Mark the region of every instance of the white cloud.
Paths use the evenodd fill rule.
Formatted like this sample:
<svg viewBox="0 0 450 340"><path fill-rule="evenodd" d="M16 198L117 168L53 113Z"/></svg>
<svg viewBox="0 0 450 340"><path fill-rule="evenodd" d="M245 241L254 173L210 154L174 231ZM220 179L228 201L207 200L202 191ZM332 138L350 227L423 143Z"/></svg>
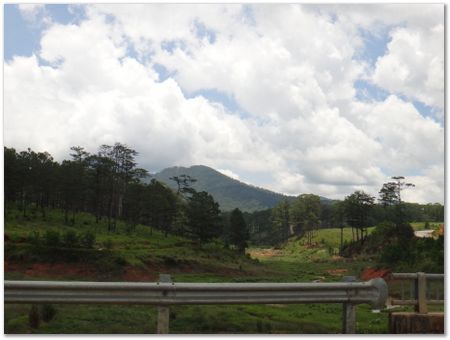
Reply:
<svg viewBox="0 0 450 340"><path fill-rule="evenodd" d="M47 12L44 4L17 4L18 8L23 18L27 21L29 25L35 26L39 26L41 25L46 26L51 24L52 22L51 18Z"/></svg>
<svg viewBox="0 0 450 340"><path fill-rule="evenodd" d="M408 97L422 102L430 106L438 107L443 115L444 99L444 27L443 22L424 30L400 28L396 30L391 34L392 40L388 45L388 50L387 54L377 60L376 66L373 76L374 83L392 92L402 94Z"/></svg>
<svg viewBox="0 0 450 340"><path fill-rule="evenodd" d="M43 4L18 4L18 7L21 13L24 18L30 21L32 21L36 20L38 15L45 9L45 5Z"/></svg>
<svg viewBox="0 0 450 340"><path fill-rule="evenodd" d="M421 116L412 104L404 101L393 95L382 102L370 103L356 103L353 108L353 122L370 138L379 142L382 147L381 151L376 160L379 165L394 174L404 173L414 169L421 169L424 164L443 164L444 154L444 128L431 119Z"/></svg>
<svg viewBox="0 0 450 340"><path fill-rule="evenodd" d="M177 84L172 78L158 84L157 76L152 69L125 56L124 42L112 35L108 24L100 17L96 17L79 25L55 25L44 34L40 56L51 64L56 63L53 67L39 65L36 56L28 58L15 58L5 65L6 84L5 89L5 143L22 149L31 145L35 148L48 150L60 159L66 155L71 145L82 145L92 152L102 143L124 142L140 151L142 164L153 169L160 169L167 165L201 163L215 165L220 161L231 160L245 164L247 153L262 159L257 148L249 141L258 140L238 117L228 114L224 108L201 97L186 99ZM255 161L253 166L263 168L263 162Z"/></svg>
<svg viewBox="0 0 450 340"><path fill-rule="evenodd" d="M444 196L444 168L439 166L432 166L425 170L424 175L416 176L412 176L408 177L408 182L415 184L415 187L406 189L402 192L402 199L405 201L421 203L444 203L438 198Z"/></svg>
<svg viewBox="0 0 450 340"><path fill-rule="evenodd" d="M406 76L387 81L388 73L382 70L395 55L402 60L409 56L401 54L399 45L414 46L420 51L429 44L431 50L440 53L434 40L423 43L423 32L436 26L436 20L424 19L415 10L396 19L387 6L373 7L374 20L366 23L360 19L365 7L353 7L348 11L336 6L333 11L322 11L323 6L277 5L160 5L105 5L87 6L87 18L78 25L51 25L43 34L38 55L51 66L40 65L37 56L15 58L5 64L5 145L23 149L27 147L49 151L60 159L67 156L70 146L82 145L92 152L102 143L124 142L140 152L140 165L153 172L167 166L201 164L209 165L234 178L244 177L267 178L253 184L290 194L310 192L333 198L342 198L357 189L363 189L375 195L388 176L412 174L417 186L407 197L418 200L443 201L443 174L438 170L443 167L443 128L431 119L422 117L410 102L393 95L381 102L360 102L355 99L354 81L366 75L368 64L353 58L362 44L357 28L375 29L384 23L390 25L407 19L407 26L392 31L393 39L386 55L379 59L373 78L379 85L412 98L420 92L421 100L439 103L441 80L429 76L438 72L440 64L433 62L427 54L402 63L411 75L413 64L419 68L414 76L428 82L421 90L418 81ZM197 90L214 89L233 98L246 114L246 118L201 95L190 98ZM153 68L155 62L165 67L174 74L162 83ZM129 54L130 48L136 50L139 59ZM414 35L419 32L419 43L415 44ZM330 12L338 15L336 21Z"/></svg>
<svg viewBox="0 0 450 340"><path fill-rule="evenodd" d="M227 176L234 179L239 180L240 180L240 179L239 175L228 169L218 169L216 170Z"/></svg>
<svg viewBox="0 0 450 340"><path fill-rule="evenodd" d="M442 117L444 102L444 4L349 4L345 5L321 5L311 7L325 13L336 15L336 19L349 34L353 34L359 28L365 29L375 36L379 36L388 33L390 39L386 54L378 58L375 69L367 69L367 77L377 85L391 92L404 95L413 100L417 100L436 108L437 113Z"/></svg>

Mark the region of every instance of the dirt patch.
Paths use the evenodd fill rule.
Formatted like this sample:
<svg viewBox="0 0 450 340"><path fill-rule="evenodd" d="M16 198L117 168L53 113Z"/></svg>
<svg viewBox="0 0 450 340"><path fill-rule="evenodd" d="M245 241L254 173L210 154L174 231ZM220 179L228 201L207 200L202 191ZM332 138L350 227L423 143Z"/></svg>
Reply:
<svg viewBox="0 0 450 340"><path fill-rule="evenodd" d="M344 268L341 268L337 269L329 269L325 271L330 275L335 276L341 276L348 272L348 270Z"/></svg>
<svg viewBox="0 0 450 340"><path fill-rule="evenodd" d="M364 269L360 275L360 279L364 281L370 280L376 278L382 278L386 279L391 272L391 270L389 269L377 269L369 267Z"/></svg>
<svg viewBox="0 0 450 340"><path fill-rule="evenodd" d="M176 274L207 273L228 277L235 277L250 273L243 268L218 267L214 266L207 266L197 263L187 263L182 265L170 266L160 263L147 262L144 268L140 267L126 266L120 272L112 273L108 273L100 272L94 265L77 263L72 264L58 263L45 263L41 262L30 264L25 264L16 262L4 261L4 273L20 274L29 279L44 278L60 280L62 279L73 280L81 279L86 280L102 281L119 280L131 282L154 282L158 281L160 273Z"/></svg>
<svg viewBox="0 0 450 340"><path fill-rule="evenodd" d="M263 257L269 257L278 256L282 254L281 250L278 250L270 248L271 249L266 249L254 250L250 252L249 253L251 257L256 257L254 258Z"/></svg>
<svg viewBox="0 0 450 340"><path fill-rule="evenodd" d="M75 277L96 277L96 271L94 267L90 265L82 264L69 264L53 263L55 264L47 263L36 263L27 265L5 261L4 266L4 272L18 272L23 274L28 277L47 277L52 278Z"/></svg>
<svg viewBox="0 0 450 340"><path fill-rule="evenodd" d="M145 270L137 268L129 267L125 269L125 271L122 278L126 281L139 282L154 282L158 280L159 276L159 270L153 271Z"/></svg>

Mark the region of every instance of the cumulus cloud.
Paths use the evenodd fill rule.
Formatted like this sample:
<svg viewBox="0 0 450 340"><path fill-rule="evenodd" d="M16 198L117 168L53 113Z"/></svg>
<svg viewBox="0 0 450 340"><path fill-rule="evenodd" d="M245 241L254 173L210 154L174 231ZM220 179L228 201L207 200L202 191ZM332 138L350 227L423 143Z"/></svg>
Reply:
<svg viewBox="0 0 450 340"><path fill-rule="evenodd" d="M50 16L47 12L44 4L17 4L18 8L22 16L27 22L30 26L42 26L40 25L46 26L51 24L52 20Z"/></svg>
<svg viewBox="0 0 450 340"><path fill-rule="evenodd" d="M239 175L235 173L231 170L227 169L218 169L216 170L227 176L234 179L239 180L240 180L240 179Z"/></svg>
<svg viewBox="0 0 450 340"><path fill-rule="evenodd" d="M392 92L402 94L408 97L422 102L430 106L438 107L443 114L444 99L444 25L440 23L425 30L399 28L392 33L392 39L388 46L388 50L387 54L377 60L376 66L373 76L374 83Z"/></svg>
<svg viewBox="0 0 450 340"><path fill-rule="evenodd" d="M413 98L438 107L442 96L443 79L437 77L441 62L432 60L429 50L441 54L436 42L441 38L438 19L422 18L416 10L396 18L389 6L372 6L374 20L362 21L360 14L369 10L359 7L280 5L118 5L86 6L86 17L77 24L51 24L42 34L39 51L30 57L15 57L5 64L5 144L21 149L28 147L51 152L59 159L65 158L71 145L83 145L93 153L100 144L121 141L138 150L140 165L153 172L172 165L206 164L233 178L264 178L253 184L289 194L311 192L332 198L341 198L355 190L365 190L375 195L390 175L410 175L417 186L406 197L412 200L443 201L443 132L442 125L421 115L410 102ZM380 27L402 23L408 24L388 30L393 36L386 53L368 73L368 63L355 57L364 43L358 33L360 28L376 30ZM372 74L372 81L393 93L384 100L360 102L356 99L354 82ZM237 109L232 109L200 92L212 89L235 100ZM395 57L409 75L389 79ZM408 56L401 50L402 46L424 52L422 56ZM426 42L422 33L435 29L435 36ZM155 64L165 68L169 76L161 77Z"/></svg>
<svg viewBox="0 0 450 340"><path fill-rule="evenodd" d="M45 10L45 4L18 4L18 7L23 17L28 20L33 21L37 18L38 14Z"/></svg>
<svg viewBox="0 0 450 340"><path fill-rule="evenodd" d="M8 80L5 89L5 105L8 113L5 117L5 144L25 148L31 145L39 149L47 149L61 159L72 145L83 145L93 152L99 144L122 141L136 148L141 154L142 165L158 170L167 165L198 163L216 165L218 159L223 160L245 161L245 155L252 154L257 158L259 151L249 140L258 140L258 136L253 136L243 122L235 116L227 114L226 109L201 97L187 99L176 82L172 78L160 83L157 74L150 68L125 55L125 42L113 34L109 25L101 16L95 16L79 25L55 25L44 34L41 41L40 57L52 66L39 65L37 57L17 57L5 65L5 76ZM61 39L68 36L72 39Z"/></svg>

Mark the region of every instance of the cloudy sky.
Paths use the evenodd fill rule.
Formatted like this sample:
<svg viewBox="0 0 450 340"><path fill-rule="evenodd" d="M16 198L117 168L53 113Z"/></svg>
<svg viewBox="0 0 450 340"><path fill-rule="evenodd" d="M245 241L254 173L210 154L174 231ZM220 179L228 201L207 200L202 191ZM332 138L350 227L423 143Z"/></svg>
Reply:
<svg viewBox="0 0 450 340"><path fill-rule="evenodd" d="M245 182L287 194L313 193L332 198L342 198L356 190L362 190L375 195L390 176L403 175L417 186L403 193L405 200L420 202L444 202L444 6L412 4L350 5L229 4L175 5L157 4L137 5L4 5L4 145L21 150L29 147L37 151L48 151L58 160L67 159L71 145L80 145L94 153L100 144L125 143L139 152L139 165L152 172L174 165L208 165Z"/></svg>

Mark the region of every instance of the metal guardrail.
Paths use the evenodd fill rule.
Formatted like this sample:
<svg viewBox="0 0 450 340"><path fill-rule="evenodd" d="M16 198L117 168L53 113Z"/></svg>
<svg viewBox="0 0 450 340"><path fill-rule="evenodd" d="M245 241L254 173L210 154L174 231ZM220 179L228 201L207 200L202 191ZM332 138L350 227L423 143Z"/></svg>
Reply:
<svg viewBox="0 0 450 340"><path fill-rule="evenodd" d="M444 280L445 277L444 274L435 274L419 272L417 273L393 273L389 275L389 280L407 280L412 281L413 284L411 290L412 295L410 299L403 299L403 285L402 288L402 299L389 298L390 305L414 305L416 313L425 314L428 312L427 304L443 304L445 300L441 299L427 299L427 281L431 281Z"/></svg>
<svg viewBox="0 0 450 340"><path fill-rule="evenodd" d="M108 282L68 282L46 281L5 281L4 288L4 303L30 303L34 304L45 303L68 304L146 304L158 306L158 333L169 333L169 305L208 304L288 304L311 303L340 303L344 304L343 313L343 333L356 333L356 305L366 303L371 305L375 309L383 308L388 294L386 282L382 279L375 279L365 282L309 283L172 283L169 275L160 275L160 282L148 283Z"/></svg>
<svg viewBox="0 0 450 340"><path fill-rule="evenodd" d="M445 278L445 274L425 273L391 273L389 278L396 279L417 279L419 275L419 274L423 274L427 280L440 280Z"/></svg>

